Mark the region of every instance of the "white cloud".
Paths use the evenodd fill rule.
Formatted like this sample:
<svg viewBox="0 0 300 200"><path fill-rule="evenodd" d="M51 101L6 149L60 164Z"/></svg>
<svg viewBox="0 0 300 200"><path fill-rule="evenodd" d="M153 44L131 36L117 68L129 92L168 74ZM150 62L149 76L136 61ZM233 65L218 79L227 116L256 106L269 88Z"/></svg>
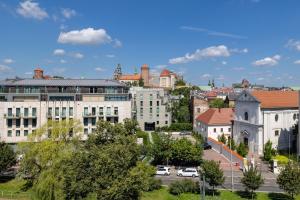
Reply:
<svg viewBox="0 0 300 200"><path fill-rule="evenodd" d="M120 40L116 39L115 38L113 46L116 48L122 47L122 42Z"/></svg>
<svg viewBox="0 0 300 200"><path fill-rule="evenodd" d="M186 56L169 59L169 63L172 64L177 64L186 63L203 59L207 58L222 57L226 57L230 56L230 52L226 46L224 45L220 45L218 46L213 46L203 49L198 49L192 54L188 53L184 55Z"/></svg>
<svg viewBox="0 0 300 200"><path fill-rule="evenodd" d="M300 41L294 40L295 39L290 39L286 45L286 47L297 50L298 51L300 51Z"/></svg>
<svg viewBox="0 0 300 200"><path fill-rule="evenodd" d="M220 75L216 77L216 80L225 80L225 76L224 75Z"/></svg>
<svg viewBox="0 0 300 200"><path fill-rule="evenodd" d="M264 77L260 77L256 79L259 81L262 81L266 79Z"/></svg>
<svg viewBox="0 0 300 200"><path fill-rule="evenodd" d="M262 59L254 61L252 64L256 66L273 66L278 64L278 62L281 58L281 56L280 55L276 55L272 57L266 57Z"/></svg>
<svg viewBox="0 0 300 200"><path fill-rule="evenodd" d="M3 60L3 63L8 64L14 63L15 61L14 60L10 58L7 58Z"/></svg>
<svg viewBox="0 0 300 200"><path fill-rule="evenodd" d="M106 70L105 69L101 67L96 67L94 70L98 72L102 72Z"/></svg>
<svg viewBox="0 0 300 200"><path fill-rule="evenodd" d="M248 49L247 48L241 49L234 48L236 49L231 49L230 52L235 53L248 53Z"/></svg>
<svg viewBox="0 0 300 200"><path fill-rule="evenodd" d="M30 72L26 72L23 74L28 75L32 75L34 73Z"/></svg>
<svg viewBox="0 0 300 200"><path fill-rule="evenodd" d="M77 30L73 30L69 32L61 32L59 36L58 41L60 43L67 44L86 45L104 44L113 42L112 41L112 38L105 32L107 31L103 29L85 28L87 29Z"/></svg>
<svg viewBox="0 0 300 200"><path fill-rule="evenodd" d="M53 55L60 56L66 55L65 54L65 50L61 49L56 49L53 51Z"/></svg>
<svg viewBox="0 0 300 200"><path fill-rule="evenodd" d="M16 12L26 18L31 18L39 20L43 20L43 19L48 17L48 15L46 11L42 8L39 7L39 3L35 2L31 0L25 0L27 1L20 2L18 7L16 11L18 11Z"/></svg>
<svg viewBox="0 0 300 200"><path fill-rule="evenodd" d="M61 13L65 18L69 19L75 16L77 15L75 14L77 14L75 10L68 8L63 8L62 10L61 8Z"/></svg>
<svg viewBox="0 0 300 200"><path fill-rule="evenodd" d="M220 62L224 65L226 65L228 63L225 61Z"/></svg>
<svg viewBox="0 0 300 200"><path fill-rule="evenodd" d="M153 68L159 69L163 69L167 67L167 65L155 65L157 66L153 66Z"/></svg>
<svg viewBox="0 0 300 200"><path fill-rule="evenodd" d="M114 58L116 56L113 54L107 54L106 57L109 58Z"/></svg>
<svg viewBox="0 0 300 200"><path fill-rule="evenodd" d="M214 36L227 37L237 39L247 39L247 37L233 34L228 33L220 32L215 31L202 28L187 26L181 26L180 28L183 30L193 31L198 32L202 32L207 34L208 35Z"/></svg>
<svg viewBox="0 0 300 200"><path fill-rule="evenodd" d="M10 67L5 65L1 65L0 63L0 73L3 73L11 71L13 69Z"/></svg>
<svg viewBox="0 0 300 200"><path fill-rule="evenodd" d="M60 63L64 64L68 62L67 61L63 59L62 60L61 58Z"/></svg>
<svg viewBox="0 0 300 200"><path fill-rule="evenodd" d="M77 53L71 53L70 56L75 58L80 59L84 58L84 55L80 53L76 52Z"/></svg>
<svg viewBox="0 0 300 200"><path fill-rule="evenodd" d="M207 74L204 74L200 77L203 79L207 79L211 77L211 75L206 73Z"/></svg>
<svg viewBox="0 0 300 200"><path fill-rule="evenodd" d="M300 60L296 60L295 62L294 60L294 64L300 64Z"/></svg>

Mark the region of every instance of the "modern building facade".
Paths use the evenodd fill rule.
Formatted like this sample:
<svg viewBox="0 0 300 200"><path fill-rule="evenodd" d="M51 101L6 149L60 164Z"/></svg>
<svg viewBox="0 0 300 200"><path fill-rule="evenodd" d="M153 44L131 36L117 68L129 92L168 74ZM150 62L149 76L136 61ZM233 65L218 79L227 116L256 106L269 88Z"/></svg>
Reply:
<svg viewBox="0 0 300 200"><path fill-rule="evenodd" d="M0 81L0 125L1 129L0 134L0 140L9 143L17 143L22 141L26 141L27 137L30 133L44 124L50 119L53 120L76 119L82 123L84 135L86 135L92 132L96 127L96 122L101 119L114 123L121 122L126 118L131 118L131 102L129 92L129 88L124 84L114 80L94 79L51 79L35 78L33 79L9 79ZM42 77L42 74L38 74L38 77Z"/></svg>
<svg viewBox="0 0 300 200"><path fill-rule="evenodd" d="M161 88L151 88L133 87L129 90L132 96L132 117L138 121L139 125L142 130L151 131L156 130L154 129L158 127L169 126L171 123L171 112L168 110L169 106L169 97L167 93Z"/></svg>
<svg viewBox="0 0 300 200"><path fill-rule="evenodd" d="M298 92L294 91L251 91L244 90L235 101L235 117L233 129L233 134L234 138L237 143L244 142L249 148L249 152L258 155L262 155L264 146L269 140L272 142L274 148L278 150L286 150L296 145L296 139L293 133L299 118L299 103Z"/></svg>

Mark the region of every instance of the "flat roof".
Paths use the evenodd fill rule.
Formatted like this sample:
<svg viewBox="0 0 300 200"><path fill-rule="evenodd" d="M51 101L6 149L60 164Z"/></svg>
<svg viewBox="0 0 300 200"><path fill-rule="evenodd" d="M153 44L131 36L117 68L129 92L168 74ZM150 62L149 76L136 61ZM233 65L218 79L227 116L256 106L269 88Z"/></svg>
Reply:
<svg viewBox="0 0 300 200"><path fill-rule="evenodd" d="M123 87L121 86L126 86L125 84L120 82L116 80L102 79L6 79L8 80L4 80L0 81L0 86L118 86Z"/></svg>

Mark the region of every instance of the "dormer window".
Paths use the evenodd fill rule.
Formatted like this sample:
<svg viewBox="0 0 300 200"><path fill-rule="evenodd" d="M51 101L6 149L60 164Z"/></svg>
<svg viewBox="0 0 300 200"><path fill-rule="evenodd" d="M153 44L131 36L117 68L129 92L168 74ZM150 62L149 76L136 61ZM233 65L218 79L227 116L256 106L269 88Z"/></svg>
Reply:
<svg viewBox="0 0 300 200"><path fill-rule="evenodd" d="M244 120L247 121L248 121L248 112L245 112L244 115Z"/></svg>
<svg viewBox="0 0 300 200"><path fill-rule="evenodd" d="M275 116L275 121L277 122L279 117L277 113Z"/></svg>

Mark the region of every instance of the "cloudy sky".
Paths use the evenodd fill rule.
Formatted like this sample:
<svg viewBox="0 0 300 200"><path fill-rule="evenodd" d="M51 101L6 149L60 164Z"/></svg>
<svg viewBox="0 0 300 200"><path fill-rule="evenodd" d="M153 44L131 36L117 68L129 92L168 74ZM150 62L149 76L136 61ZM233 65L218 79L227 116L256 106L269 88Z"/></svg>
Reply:
<svg viewBox="0 0 300 200"><path fill-rule="evenodd" d="M124 73L133 73L135 68L147 63L155 73L166 67L184 75L185 79L189 82L200 85L207 84L209 79L214 79L218 85L224 84L229 85L233 82L239 82L244 78L248 79L253 83L278 86L287 85L300 85L300 0L191 0L187 1L177 0L88 0L67 1L57 0L46 1L38 0L0 0L0 23L1 27L0 48L0 79L14 76L31 77L33 69L38 66L44 68L47 74L77 78L81 77L92 78L110 78L116 65L120 62Z"/></svg>

